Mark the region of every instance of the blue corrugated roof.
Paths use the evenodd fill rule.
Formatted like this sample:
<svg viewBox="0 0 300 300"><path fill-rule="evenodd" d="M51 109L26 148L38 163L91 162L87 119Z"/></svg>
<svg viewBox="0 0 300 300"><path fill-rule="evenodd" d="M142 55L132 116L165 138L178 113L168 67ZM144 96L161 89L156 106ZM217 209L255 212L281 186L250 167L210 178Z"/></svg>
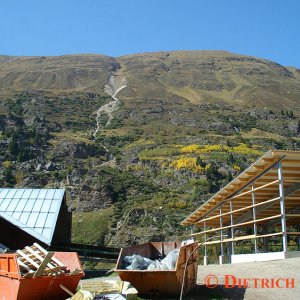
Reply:
<svg viewBox="0 0 300 300"><path fill-rule="evenodd" d="M64 189L22 189L4 188L0 190L0 216L39 240L49 245L51 244L52 239L58 216L63 199L65 191Z"/></svg>

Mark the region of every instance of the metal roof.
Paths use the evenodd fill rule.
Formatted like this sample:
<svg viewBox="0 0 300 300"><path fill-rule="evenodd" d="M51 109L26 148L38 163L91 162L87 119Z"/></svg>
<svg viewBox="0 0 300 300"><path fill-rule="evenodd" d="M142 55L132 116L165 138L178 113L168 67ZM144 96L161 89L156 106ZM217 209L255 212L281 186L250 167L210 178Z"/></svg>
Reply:
<svg viewBox="0 0 300 300"><path fill-rule="evenodd" d="M257 202L269 199L276 193L278 193L278 188L275 183L278 175L277 170L274 166L277 162L282 161L284 188L287 191L293 190L293 195L285 198L286 209L289 210L295 209L300 207L300 151L285 151L276 150L272 151L269 151L218 192L180 223L185 226L197 225L200 220L205 218L207 214L213 215L219 213L218 210L212 211L218 206L224 203L238 193L242 191L249 194L239 198L235 202L235 207L238 208L245 207L247 202L247 196L250 200L251 194L247 192L251 191L251 182L257 178L259 178L256 182L256 187L265 185L269 185L262 189L257 191ZM207 226L215 226L220 220L211 220L207 222ZM223 223L230 222L230 215L228 214ZM229 211L229 205L224 206L223 213ZM268 209L271 210L277 207L273 206ZM265 213L269 212L266 208ZM243 214L242 210L239 214Z"/></svg>
<svg viewBox="0 0 300 300"><path fill-rule="evenodd" d="M58 216L65 193L65 189L24 189L4 188L0 190L0 217L8 221L39 240L49 245L51 244L52 239Z"/></svg>

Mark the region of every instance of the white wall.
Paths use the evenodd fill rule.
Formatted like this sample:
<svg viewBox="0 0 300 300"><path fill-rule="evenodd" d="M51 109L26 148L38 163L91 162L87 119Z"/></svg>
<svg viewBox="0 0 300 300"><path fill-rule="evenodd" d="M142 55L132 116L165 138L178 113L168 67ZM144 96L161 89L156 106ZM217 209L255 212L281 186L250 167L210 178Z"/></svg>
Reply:
<svg viewBox="0 0 300 300"><path fill-rule="evenodd" d="M284 252L268 252L270 253L266 253L248 254L241 254L231 255L231 263L241 263L246 262L265 261L282 259L286 258Z"/></svg>

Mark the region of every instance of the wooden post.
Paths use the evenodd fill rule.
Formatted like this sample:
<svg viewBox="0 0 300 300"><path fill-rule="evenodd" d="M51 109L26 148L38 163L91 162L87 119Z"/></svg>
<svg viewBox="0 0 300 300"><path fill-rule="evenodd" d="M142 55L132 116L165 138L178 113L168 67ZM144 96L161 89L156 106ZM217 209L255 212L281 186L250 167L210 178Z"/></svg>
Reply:
<svg viewBox="0 0 300 300"><path fill-rule="evenodd" d="M286 231L287 233L286 226L285 205L284 200L284 195L283 176L282 168L282 164L281 160L278 164L278 171L279 189L280 204L281 220L282 234L283 252L286 253L287 251L287 236Z"/></svg>
<svg viewBox="0 0 300 300"><path fill-rule="evenodd" d="M253 191L255 188L253 183L252 185L252 201L253 209L252 207L253 220L255 221L256 219L256 206L254 206L256 203L255 192ZM254 239L254 249L256 255L258 252L258 240L256 239ZM253 225L253 231L255 232L253 232L256 237L257 233L257 226L256 222L254 222Z"/></svg>

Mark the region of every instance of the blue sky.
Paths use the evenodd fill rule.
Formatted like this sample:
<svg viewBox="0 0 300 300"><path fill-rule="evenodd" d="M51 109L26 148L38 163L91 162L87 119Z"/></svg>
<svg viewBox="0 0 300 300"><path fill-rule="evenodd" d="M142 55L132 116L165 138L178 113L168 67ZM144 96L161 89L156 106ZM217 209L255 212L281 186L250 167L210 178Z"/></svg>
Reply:
<svg viewBox="0 0 300 300"><path fill-rule="evenodd" d="M144 52L178 50L223 50L270 59L284 65L294 66L300 68L300 1L295 0L141 0L10 0L2 0L0 4L0 54L13 55L57 55L79 53L95 53L116 56Z"/></svg>

